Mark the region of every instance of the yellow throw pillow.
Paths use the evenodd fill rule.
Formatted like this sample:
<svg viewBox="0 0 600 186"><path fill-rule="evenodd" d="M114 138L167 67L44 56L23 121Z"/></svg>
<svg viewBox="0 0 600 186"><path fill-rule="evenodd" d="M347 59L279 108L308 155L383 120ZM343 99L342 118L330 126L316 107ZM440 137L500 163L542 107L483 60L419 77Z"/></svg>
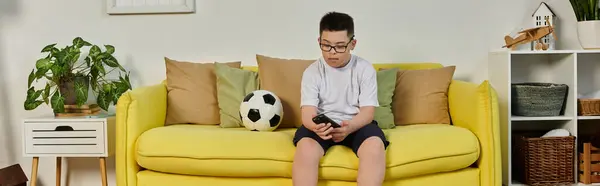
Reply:
<svg viewBox="0 0 600 186"><path fill-rule="evenodd" d="M290 128L302 126L300 103L301 105L301 81L304 70L316 60L286 59L276 58L260 55L256 55L259 72L260 85L260 89L270 91L279 97L282 103L283 111L285 114L279 128Z"/></svg>
<svg viewBox="0 0 600 186"><path fill-rule="evenodd" d="M214 70L214 62L206 62L198 63L173 60L165 57L167 84L167 109L165 125L178 124L202 124L215 125L220 123L219 110L217 103L216 76ZM235 68L240 68L242 62L229 62L225 65Z"/></svg>
<svg viewBox="0 0 600 186"><path fill-rule="evenodd" d="M422 124L451 124L448 105L448 90L455 71L455 65L442 68L415 70L398 70L395 91L393 96L392 111L394 114L395 125Z"/></svg>

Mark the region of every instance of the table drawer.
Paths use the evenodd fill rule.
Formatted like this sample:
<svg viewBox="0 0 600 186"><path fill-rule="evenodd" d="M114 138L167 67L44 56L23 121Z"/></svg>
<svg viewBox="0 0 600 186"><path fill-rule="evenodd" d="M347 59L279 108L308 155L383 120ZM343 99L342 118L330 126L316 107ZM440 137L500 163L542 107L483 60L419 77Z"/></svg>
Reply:
<svg viewBox="0 0 600 186"><path fill-rule="evenodd" d="M48 123L25 123L24 126L26 154L100 154L105 152L104 126L104 122L65 122L55 123L52 122Z"/></svg>

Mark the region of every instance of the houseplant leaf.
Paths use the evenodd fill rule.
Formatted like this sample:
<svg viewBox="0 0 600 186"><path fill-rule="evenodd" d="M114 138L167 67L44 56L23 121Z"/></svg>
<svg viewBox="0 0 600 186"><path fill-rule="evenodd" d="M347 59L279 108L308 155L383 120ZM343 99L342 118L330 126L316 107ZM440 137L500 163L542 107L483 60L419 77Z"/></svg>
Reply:
<svg viewBox="0 0 600 186"><path fill-rule="evenodd" d="M93 45L89 51L89 55L93 57L94 57L100 54L101 52L100 48L96 45Z"/></svg>
<svg viewBox="0 0 600 186"><path fill-rule="evenodd" d="M51 65L49 68L45 68L37 69L39 70L35 73L35 77L33 78L38 79L39 79L45 76L48 71L51 67Z"/></svg>
<svg viewBox="0 0 600 186"><path fill-rule="evenodd" d="M49 104L49 96L51 89L51 87L49 83L47 83L45 87L44 91L42 95L43 101L47 104Z"/></svg>
<svg viewBox="0 0 600 186"><path fill-rule="evenodd" d="M130 84L129 86L128 82L122 81L120 82L116 82L116 88L113 93L113 103L115 103L116 104L123 93L130 89Z"/></svg>
<svg viewBox="0 0 600 186"><path fill-rule="evenodd" d="M102 76L106 75L106 71L104 67L101 62L96 62L98 63L94 63L92 68L96 69L98 71L99 75L103 75Z"/></svg>
<svg viewBox="0 0 600 186"><path fill-rule="evenodd" d="M28 77L28 87L31 87L31 85L35 79L35 74L34 72L36 71L32 70Z"/></svg>
<svg viewBox="0 0 600 186"><path fill-rule="evenodd" d="M77 47L78 48L80 48L84 46L90 46L92 45L88 42L84 40L80 37L76 37L73 41L73 45Z"/></svg>
<svg viewBox="0 0 600 186"><path fill-rule="evenodd" d="M89 56L84 59L86 63L87 66L89 67L91 64L91 59Z"/></svg>
<svg viewBox="0 0 600 186"><path fill-rule="evenodd" d="M87 102L88 96L88 84L85 82L88 80L82 79L76 79L74 83L74 87L76 95L76 102L79 107ZM86 76L85 78L87 78Z"/></svg>
<svg viewBox="0 0 600 186"><path fill-rule="evenodd" d="M123 84L127 86L127 89L131 89L132 88L129 78L129 73L128 73L124 75L126 76L124 77L120 76L119 78L121 82L125 83Z"/></svg>
<svg viewBox="0 0 600 186"><path fill-rule="evenodd" d="M106 49L106 53L111 54L112 54L116 51L115 50L114 46L110 45L104 45Z"/></svg>
<svg viewBox="0 0 600 186"><path fill-rule="evenodd" d="M37 91L32 87L30 88L29 88L27 92L26 101L24 102L24 106L25 110L32 110L38 107L43 101L38 100L37 98L42 94L42 90L37 90Z"/></svg>
<svg viewBox="0 0 600 186"><path fill-rule="evenodd" d="M80 52L76 52L78 53L74 53L71 57L70 62L72 64L74 64L79 60L80 56Z"/></svg>
<svg viewBox="0 0 600 186"><path fill-rule="evenodd" d="M118 68L123 71L127 71L118 63L117 59L112 56L108 55L110 56L107 56L104 60L105 64L109 66L109 67Z"/></svg>
<svg viewBox="0 0 600 186"><path fill-rule="evenodd" d="M97 98L97 102L98 106L104 110L108 110L108 108L110 104L111 99L104 94L106 94L104 91L100 91Z"/></svg>
<svg viewBox="0 0 600 186"><path fill-rule="evenodd" d="M42 91L40 90L37 91L33 88L35 87L32 87L28 89L27 94L27 100L35 100L41 95Z"/></svg>
<svg viewBox="0 0 600 186"><path fill-rule="evenodd" d="M32 110L36 108L43 103L45 102L38 100L32 100L34 101L27 100L24 105L24 109L27 110Z"/></svg>
<svg viewBox="0 0 600 186"><path fill-rule="evenodd" d="M99 73L97 69L95 68L91 68L90 72L91 80L92 84L91 82L91 87L93 91L97 91L98 87L97 86L98 84L96 83L98 80Z"/></svg>
<svg viewBox="0 0 600 186"><path fill-rule="evenodd" d="M51 52L54 48L54 46L58 43L53 43L55 44L51 44L44 47L41 51L42 53L45 52Z"/></svg>
<svg viewBox="0 0 600 186"><path fill-rule="evenodd" d="M40 69L44 68L47 69L51 67L52 65L51 60L46 58L41 58L43 59L39 59L36 63L36 68Z"/></svg>
<svg viewBox="0 0 600 186"><path fill-rule="evenodd" d="M53 109L55 113L63 113L64 111L64 102L65 100L60 93L60 91L56 90L51 98L51 103L52 109Z"/></svg>

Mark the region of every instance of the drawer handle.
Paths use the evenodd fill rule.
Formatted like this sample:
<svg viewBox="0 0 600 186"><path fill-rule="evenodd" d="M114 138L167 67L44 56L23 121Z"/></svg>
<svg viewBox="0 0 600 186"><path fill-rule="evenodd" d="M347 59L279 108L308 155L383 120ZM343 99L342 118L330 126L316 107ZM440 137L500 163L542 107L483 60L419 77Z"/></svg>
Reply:
<svg viewBox="0 0 600 186"><path fill-rule="evenodd" d="M74 131L74 129L70 126L57 126L55 129L55 131Z"/></svg>

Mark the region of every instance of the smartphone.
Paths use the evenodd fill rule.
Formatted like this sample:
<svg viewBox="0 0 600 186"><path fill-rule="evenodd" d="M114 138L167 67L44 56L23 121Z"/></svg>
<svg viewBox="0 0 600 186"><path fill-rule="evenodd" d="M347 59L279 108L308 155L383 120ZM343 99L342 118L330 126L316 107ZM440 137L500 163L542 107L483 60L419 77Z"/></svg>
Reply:
<svg viewBox="0 0 600 186"><path fill-rule="evenodd" d="M341 127L341 125L340 125L325 115L324 114L320 114L316 116L311 120L315 123L317 124L326 123L324 124L330 123L332 127L337 128Z"/></svg>

